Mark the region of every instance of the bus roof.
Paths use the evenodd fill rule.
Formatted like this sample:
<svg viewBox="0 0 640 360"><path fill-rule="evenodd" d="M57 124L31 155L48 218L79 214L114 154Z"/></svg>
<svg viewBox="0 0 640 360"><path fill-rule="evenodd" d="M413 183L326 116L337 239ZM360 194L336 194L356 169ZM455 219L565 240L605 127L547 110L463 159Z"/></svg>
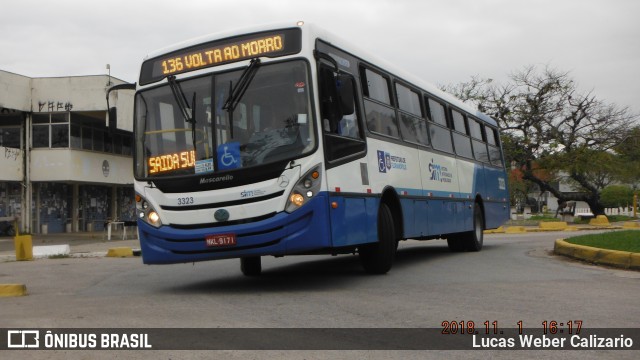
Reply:
<svg viewBox="0 0 640 360"><path fill-rule="evenodd" d="M307 39L310 44L315 44L315 39L320 39L391 74L407 83L419 88L444 101L476 117L493 126L497 126L496 121L488 115L481 112L477 109L454 96L441 90L436 86L422 79L414 73L410 73L370 52L346 40L341 36L336 35L314 24L299 21L240 28L202 36L184 41L149 53L143 60L150 59L168 53L210 41L270 30L300 27L303 31L303 39Z"/></svg>

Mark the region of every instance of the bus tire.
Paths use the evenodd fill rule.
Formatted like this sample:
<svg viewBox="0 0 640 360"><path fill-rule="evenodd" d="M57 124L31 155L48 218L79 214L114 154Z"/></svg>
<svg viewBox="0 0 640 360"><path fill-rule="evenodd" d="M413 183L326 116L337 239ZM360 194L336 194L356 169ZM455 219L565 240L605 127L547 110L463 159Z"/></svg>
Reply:
<svg viewBox="0 0 640 360"><path fill-rule="evenodd" d="M244 275L250 277L259 276L261 273L261 257L257 256L251 257L240 258L241 266L241 270Z"/></svg>
<svg viewBox="0 0 640 360"><path fill-rule="evenodd" d="M374 274L386 274L391 268L395 257L397 242L395 238L395 226L391 212L387 204L381 203L378 213L378 241L375 243L367 244L359 248L359 255L362 266L367 273Z"/></svg>
<svg viewBox="0 0 640 360"><path fill-rule="evenodd" d="M483 245L484 223L484 218L482 209L478 203L474 204L473 223L473 227L472 231L459 234L453 235L446 240L450 251L457 252L469 251L476 252L481 250Z"/></svg>

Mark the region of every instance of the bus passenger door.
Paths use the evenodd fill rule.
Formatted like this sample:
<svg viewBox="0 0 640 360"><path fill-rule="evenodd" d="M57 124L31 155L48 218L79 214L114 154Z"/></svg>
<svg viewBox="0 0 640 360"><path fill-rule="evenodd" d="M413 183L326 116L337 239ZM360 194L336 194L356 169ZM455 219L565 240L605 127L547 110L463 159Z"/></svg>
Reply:
<svg viewBox="0 0 640 360"><path fill-rule="evenodd" d="M331 211L331 221L332 245L336 247L354 245L366 242L373 237L371 232L376 226L368 220L375 219L376 210L374 206L375 198L366 197L365 186L368 186L368 169L364 160L359 160L366 155L366 144L362 130L357 104L357 95L354 76L344 73L338 73L327 64L320 63L318 73L322 134L324 146L325 164L327 171L327 184L330 196L330 201L338 204L337 208ZM342 196L342 192L351 194L347 197ZM363 194L362 198L355 194Z"/></svg>

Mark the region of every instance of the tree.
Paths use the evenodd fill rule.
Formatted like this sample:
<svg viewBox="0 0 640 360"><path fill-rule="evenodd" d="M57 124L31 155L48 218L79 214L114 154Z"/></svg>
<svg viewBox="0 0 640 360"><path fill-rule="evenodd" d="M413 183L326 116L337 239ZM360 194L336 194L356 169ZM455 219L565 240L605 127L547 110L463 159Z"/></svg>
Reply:
<svg viewBox="0 0 640 360"><path fill-rule="evenodd" d="M443 88L464 101L475 103L479 110L488 114L497 120L502 130L501 136L507 164L511 164L522 171L522 178L537 185L541 191L549 191L561 202L572 200L587 202L595 214L604 214L604 209L600 200L600 192L617 177L616 168L619 157L611 150L622 143L637 116L626 107L622 107L599 100L590 92L580 93L575 82L565 73L546 67L540 70L533 65L511 74L506 84L499 84L489 79L474 77L468 82ZM552 185L563 178L569 179L579 192L564 193Z"/></svg>
<svg viewBox="0 0 640 360"><path fill-rule="evenodd" d="M612 208L625 207L631 205L633 201L633 190L629 187L622 185L612 185L603 189L601 195L601 199L604 206L608 208Z"/></svg>
<svg viewBox="0 0 640 360"><path fill-rule="evenodd" d="M622 163L618 180L622 183L629 184L634 191L640 187L640 126L639 125L627 132L627 136L613 149L620 156Z"/></svg>

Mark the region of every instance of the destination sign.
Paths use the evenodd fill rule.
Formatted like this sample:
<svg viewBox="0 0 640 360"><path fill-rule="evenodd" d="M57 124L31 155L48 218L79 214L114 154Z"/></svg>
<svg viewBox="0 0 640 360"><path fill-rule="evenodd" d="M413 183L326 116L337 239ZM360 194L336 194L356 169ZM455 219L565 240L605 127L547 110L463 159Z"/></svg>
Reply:
<svg viewBox="0 0 640 360"><path fill-rule="evenodd" d="M275 57L296 54L301 50L301 32L299 28L291 28L282 30L258 33L225 39L212 41L183 49L145 61L142 66L139 83L143 85L155 82L169 76L252 58L263 57Z"/></svg>
<svg viewBox="0 0 640 360"><path fill-rule="evenodd" d="M149 175L154 175L180 169L189 168L193 168L195 165L195 153L192 149L191 151L184 151L179 153L175 153L157 156L155 156L148 158L148 167Z"/></svg>

